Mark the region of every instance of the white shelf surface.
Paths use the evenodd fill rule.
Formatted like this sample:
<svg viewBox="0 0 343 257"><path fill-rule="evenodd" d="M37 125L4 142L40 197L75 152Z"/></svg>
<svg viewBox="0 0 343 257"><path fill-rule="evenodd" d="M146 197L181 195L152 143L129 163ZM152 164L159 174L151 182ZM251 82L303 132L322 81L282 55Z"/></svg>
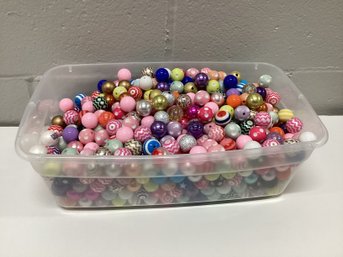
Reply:
<svg viewBox="0 0 343 257"><path fill-rule="evenodd" d="M268 199L230 203L185 207L119 210L65 210L56 205L54 199L38 174L34 172L29 163L19 158L15 153L14 143L17 127L0 127L0 152L1 156L0 179L0 256L9 257L16 256L35 257L102 256L144 256L151 257L171 256L175 257L192 256L264 256L312 256L343 256L343 116L320 116L329 131L329 140L327 144L315 150L311 156L299 169L295 177L282 196Z"/></svg>

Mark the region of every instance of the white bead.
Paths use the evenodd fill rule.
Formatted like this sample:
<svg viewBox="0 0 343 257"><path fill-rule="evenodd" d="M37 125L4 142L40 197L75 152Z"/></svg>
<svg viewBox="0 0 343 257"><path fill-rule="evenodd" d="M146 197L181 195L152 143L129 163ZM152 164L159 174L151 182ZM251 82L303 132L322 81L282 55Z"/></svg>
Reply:
<svg viewBox="0 0 343 257"><path fill-rule="evenodd" d="M143 76L140 78L139 85L142 90L148 90L152 88L153 84L152 78L148 76Z"/></svg>
<svg viewBox="0 0 343 257"><path fill-rule="evenodd" d="M270 85L272 81L272 77L269 75L265 74L265 75L260 76L259 81L259 85L262 87L268 88Z"/></svg>
<svg viewBox="0 0 343 257"><path fill-rule="evenodd" d="M59 137L57 133L53 131L48 130L48 131L43 132L40 137L40 143L44 145L45 146L53 146L57 144L59 140Z"/></svg>
<svg viewBox="0 0 343 257"><path fill-rule="evenodd" d="M307 131L306 132L302 132L299 137L299 141L304 142L316 141L317 139L316 135L314 133Z"/></svg>

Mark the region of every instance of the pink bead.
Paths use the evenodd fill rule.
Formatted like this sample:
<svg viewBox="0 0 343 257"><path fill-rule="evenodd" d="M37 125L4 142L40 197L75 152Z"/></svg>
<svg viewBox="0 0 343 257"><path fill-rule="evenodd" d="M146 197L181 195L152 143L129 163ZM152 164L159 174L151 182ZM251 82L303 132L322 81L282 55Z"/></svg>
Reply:
<svg viewBox="0 0 343 257"><path fill-rule="evenodd" d="M173 138L169 138L165 140L164 141L162 145L163 147L164 148L169 152L173 154L175 154L179 152L180 150L180 146L178 142Z"/></svg>
<svg viewBox="0 0 343 257"><path fill-rule="evenodd" d="M272 105L269 103L265 103L267 107L267 112L271 112L273 109L274 108L273 105Z"/></svg>
<svg viewBox="0 0 343 257"><path fill-rule="evenodd" d="M286 133L284 136L285 141L287 139L292 139L294 136L294 134L292 133Z"/></svg>
<svg viewBox="0 0 343 257"><path fill-rule="evenodd" d="M191 92L187 93L187 95L191 98L192 102L193 103L194 103L195 93Z"/></svg>
<svg viewBox="0 0 343 257"><path fill-rule="evenodd" d="M67 147L74 148L80 153L83 149L83 144L81 142L77 141L72 141L68 143Z"/></svg>
<svg viewBox="0 0 343 257"><path fill-rule="evenodd" d="M240 135L236 140L236 144L238 149L243 149L246 143L252 141L253 141L251 137L247 135Z"/></svg>
<svg viewBox="0 0 343 257"><path fill-rule="evenodd" d="M95 137L95 134L93 130L91 129L86 129L88 128L81 130L78 136L79 140L82 144L86 144L90 142L93 142Z"/></svg>
<svg viewBox="0 0 343 257"><path fill-rule="evenodd" d="M209 107L212 111L214 115L218 112L219 108L217 104L213 102L209 102L205 104L205 107Z"/></svg>
<svg viewBox="0 0 343 257"><path fill-rule="evenodd" d="M204 148L208 150L209 148L213 146L218 145L218 144L215 140L211 139L207 139L202 145Z"/></svg>
<svg viewBox="0 0 343 257"><path fill-rule="evenodd" d="M254 120L256 126L260 126L266 128L270 127L272 124L272 119L269 113L267 112L258 112L255 117Z"/></svg>
<svg viewBox="0 0 343 257"><path fill-rule="evenodd" d="M80 155L85 156L91 156L95 154L93 153L96 153L89 148L85 148L87 149L83 149L80 153Z"/></svg>
<svg viewBox="0 0 343 257"><path fill-rule="evenodd" d="M98 119L96 115L96 114L89 112L87 113L85 113L82 117L81 121L83 126L89 129L91 129L95 128L98 124Z"/></svg>
<svg viewBox="0 0 343 257"><path fill-rule="evenodd" d="M67 125L76 124L79 122L79 113L77 111L73 110L69 110L65 112L63 116L64 121Z"/></svg>
<svg viewBox="0 0 343 257"><path fill-rule="evenodd" d="M106 130L104 129L102 129L95 132L95 142L100 146L101 146L105 145L105 141L109 138L109 136Z"/></svg>
<svg viewBox="0 0 343 257"><path fill-rule="evenodd" d="M280 143L275 139L267 139L263 142L262 147L270 147L280 145Z"/></svg>
<svg viewBox="0 0 343 257"><path fill-rule="evenodd" d="M204 126L204 131L207 135L209 133L210 129L211 129L216 126L218 126L213 122L211 122L205 125Z"/></svg>
<svg viewBox="0 0 343 257"><path fill-rule="evenodd" d="M122 127L122 122L121 120L111 119L111 121L110 119L106 125L106 130L110 136L114 135L116 134L118 129L121 127Z"/></svg>
<svg viewBox="0 0 343 257"><path fill-rule="evenodd" d="M266 90L266 102L271 104L275 106L276 105L280 102L281 98L280 94L271 90Z"/></svg>
<svg viewBox="0 0 343 257"><path fill-rule="evenodd" d="M119 148L114 152L114 156L131 156L132 154L132 153L129 149L125 148Z"/></svg>
<svg viewBox="0 0 343 257"><path fill-rule="evenodd" d="M207 76L211 70L211 69L207 67L203 67L205 68L202 68L200 72L203 73L205 73Z"/></svg>
<svg viewBox="0 0 343 257"><path fill-rule="evenodd" d="M153 116L148 116L144 117L141 121L141 124L142 126L150 128L155 119L154 118Z"/></svg>
<svg viewBox="0 0 343 257"><path fill-rule="evenodd" d="M198 139L197 140L197 144L201 146L202 146L204 142L205 142L208 138L209 140L208 135L203 135Z"/></svg>
<svg viewBox="0 0 343 257"><path fill-rule="evenodd" d="M215 126L209 130L208 134L209 138L214 140L218 142L219 142L223 139L225 135L224 130L221 126L215 125L217 126Z"/></svg>
<svg viewBox="0 0 343 257"><path fill-rule="evenodd" d="M134 139L139 141L142 142L143 142L148 139L152 137L152 136L150 128L142 126L138 127L134 132Z"/></svg>
<svg viewBox="0 0 343 257"><path fill-rule="evenodd" d="M112 112L117 108L120 108L120 102L115 102L112 106L111 108Z"/></svg>
<svg viewBox="0 0 343 257"><path fill-rule="evenodd" d="M216 152L221 152L225 151L225 149L222 145L218 144L219 145L211 146L208 150L209 153Z"/></svg>
<svg viewBox="0 0 343 257"><path fill-rule="evenodd" d="M132 77L130 70L126 69L127 68L123 68L119 70L117 74L117 76L119 81L124 80L129 80L127 81L131 80L131 75Z"/></svg>
<svg viewBox="0 0 343 257"><path fill-rule="evenodd" d="M106 111L104 110L98 110L94 113L97 117L97 118L104 112Z"/></svg>
<svg viewBox="0 0 343 257"><path fill-rule="evenodd" d="M301 120L299 118L295 117L291 119L286 122L286 127L287 131L294 134L295 133L300 132L303 126L303 124Z"/></svg>
<svg viewBox="0 0 343 257"><path fill-rule="evenodd" d="M92 102L90 101L85 102L82 106L82 109L83 111L94 112L94 110L95 110Z"/></svg>
<svg viewBox="0 0 343 257"><path fill-rule="evenodd" d="M119 128L116 134L116 139L124 143L133 138L133 130L129 127L123 127Z"/></svg>
<svg viewBox="0 0 343 257"><path fill-rule="evenodd" d="M89 200L93 201L97 199L98 197L99 199L100 193L98 192L96 192L92 190L88 190L84 193L84 197ZM94 187L94 185L91 186Z"/></svg>
<svg viewBox="0 0 343 257"><path fill-rule="evenodd" d="M203 106L208 102L210 101L210 95L207 91L201 90L199 91L195 94L194 101L194 103L199 104L197 105Z"/></svg>
<svg viewBox="0 0 343 257"><path fill-rule="evenodd" d="M125 112L130 112L134 110L136 105L136 102L134 98L130 96L127 96L123 97L120 101L120 108Z"/></svg>
<svg viewBox="0 0 343 257"><path fill-rule="evenodd" d="M99 146L99 145L94 142L90 142L88 143L84 146L84 150L87 149L89 149L93 151L94 152L96 152L98 150Z"/></svg>
<svg viewBox="0 0 343 257"><path fill-rule="evenodd" d="M199 72L199 70L195 68L189 68L186 72L186 76L191 77L193 80L194 78Z"/></svg>
<svg viewBox="0 0 343 257"><path fill-rule="evenodd" d="M181 139L186 135L184 134L182 134L178 136L176 140L178 143L179 143Z"/></svg>
<svg viewBox="0 0 343 257"><path fill-rule="evenodd" d="M138 120L132 116L128 116L130 117L127 117L123 120L122 125L123 126L129 127L133 130L135 130L139 125L139 120Z"/></svg>
<svg viewBox="0 0 343 257"><path fill-rule="evenodd" d="M62 112L67 112L65 111L72 110L74 108L74 104L72 100L69 98L63 98L59 103L59 107Z"/></svg>
<svg viewBox="0 0 343 257"><path fill-rule="evenodd" d="M72 190L71 190L67 192L66 195L69 199L76 201L80 200L81 198L81 194Z"/></svg>
<svg viewBox="0 0 343 257"><path fill-rule="evenodd" d="M192 154L194 154L207 153L207 151L205 147L201 146L194 146L190 151L189 153Z"/></svg>

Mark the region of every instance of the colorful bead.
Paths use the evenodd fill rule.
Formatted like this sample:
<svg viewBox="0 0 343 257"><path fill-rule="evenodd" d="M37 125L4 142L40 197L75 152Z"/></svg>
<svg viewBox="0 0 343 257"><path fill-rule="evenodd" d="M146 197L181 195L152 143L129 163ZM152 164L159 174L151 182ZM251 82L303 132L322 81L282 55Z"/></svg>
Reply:
<svg viewBox="0 0 343 257"><path fill-rule="evenodd" d="M195 74L194 81L194 82L198 89L205 89L208 83L208 77L205 73L201 72L196 75Z"/></svg>
<svg viewBox="0 0 343 257"><path fill-rule="evenodd" d="M235 119L237 119L239 121L243 121L247 120L250 116L250 110L247 106L243 105L241 105L237 107L234 111Z"/></svg>
<svg viewBox="0 0 343 257"><path fill-rule="evenodd" d="M256 126L259 126L267 128L271 126L272 124L272 120L270 114L266 112L258 112L255 117L254 120Z"/></svg>
<svg viewBox="0 0 343 257"><path fill-rule="evenodd" d="M79 115L77 111L73 110L69 110L65 112L63 116L63 120L66 125L77 124L79 121ZM59 125L61 124L57 124L55 125Z"/></svg>
<svg viewBox="0 0 343 257"><path fill-rule="evenodd" d="M161 143L156 139L155 138L151 138L147 140L143 143L143 153L146 155L151 155L153 151L157 148L161 147Z"/></svg>
<svg viewBox="0 0 343 257"><path fill-rule="evenodd" d="M124 145L125 148L129 149L132 153L134 155L141 155L142 153L142 144L141 142L136 140L131 139L127 141Z"/></svg>
<svg viewBox="0 0 343 257"><path fill-rule="evenodd" d="M292 133L296 133L300 132L303 126L303 125L302 121L298 118L295 117L291 119L286 122L286 127L288 132Z"/></svg>
<svg viewBox="0 0 343 257"><path fill-rule="evenodd" d="M122 126L122 122L120 120L112 119L108 121L106 125L106 130L110 136L115 135L120 127Z"/></svg>
<svg viewBox="0 0 343 257"><path fill-rule="evenodd" d="M188 133L195 137L197 139L201 137L203 135L203 131L204 127L202 123L196 120L194 120L188 123L187 129Z"/></svg>
<svg viewBox="0 0 343 257"><path fill-rule="evenodd" d="M266 129L262 127L257 126L252 128L251 128L249 132L249 136L255 141L260 142L260 143L264 141L267 137Z"/></svg>
<svg viewBox="0 0 343 257"><path fill-rule="evenodd" d="M85 95L81 93L81 94L76 95L74 99L75 106L79 108L80 110L81 108L81 103L82 99L86 96Z"/></svg>
<svg viewBox="0 0 343 257"><path fill-rule="evenodd" d="M238 83L238 81L237 77L231 74L230 74L226 76L223 81L224 88L227 90L231 88L236 88Z"/></svg>
<svg viewBox="0 0 343 257"><path fill-rule="evenodd" d="M96 97L93 101L93 107L97 110L104 110L108 108L108 104L103 96L100 96Z"/></svg>
<svg viewBox="0 0 343 257"><path fill-rule="evenodd" d="M217 125L224 126L228 124L231 120L232 118L231 114L227 111L223 110L219 111L218 111L215 116L215 122Z"/></svg>
<svg viewBox="0 0 343 257"><path fill-rule="evenodd" d="M271 90L269 90L267 91L266 102L272 104L272 105L276 105L280 102L281 98L281 97L278 93Z"/></svg>
<svg viewBox="0 0 343 257"><path fill-rule="evenodd" d="M205 106L205 107L200 108L198 112L198 117L200 121L204 123L208 123L208 122L212 121L214 115L212 110L208 107Z"/></svg>
<svg viewBox="0 0 343 257"><path fill-rule="evenodd" d="M253 121L248 119L249 120L246 120L241 123L240 122L241 134L246 135L248 135L250 130L254 125L254 122Z"/></svg>
<svg viewBox="0 0 343 257"><path fill-rule="evenodd" d="M215 125L217 126L212 127L209 131L208 134L209 138L214 140L218 142L219 142L223 139L225 135L224 133L224 129L222 127Z"/></svg>
<svg viewBox="0 0 343 257"><path fill-rule="evenodd" d="M127 127L120 127L117 131L116 135L116 139L118 139L120 141L124 143L128 141L133 138L133 130L131 128Z"/></svg>
<svg viewBox="0 0 343 257"><path fill-rule="evenodd" d="M169 139L164 140L162 144L162 147L168 151L169 152L173 154L177 154L178 153L180 149L180 145L179 144L175 139L167 138Z"/></svg>

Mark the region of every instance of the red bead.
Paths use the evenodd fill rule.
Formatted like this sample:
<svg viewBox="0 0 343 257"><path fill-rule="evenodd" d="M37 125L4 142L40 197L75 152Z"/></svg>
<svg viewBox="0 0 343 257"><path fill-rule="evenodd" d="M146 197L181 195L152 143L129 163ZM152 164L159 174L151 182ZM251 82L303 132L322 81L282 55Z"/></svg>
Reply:
<svg viewBox="0 0 343 257"><path fill-rule="evenodd" d="M113 109L113 112L115 119L121 119L125 114L121 108L119 107L117 107Z"/></svg>
<svg viewBox="0 0 343 257"><path fill-rule="evenodd" d="M262 142L266 139L267 136L266 129L262 127L257 126L252 128L251 128L249 132L249 135L253 140L261 143Z"/></svg>
<svg viewBox="0 0 343 257"><path fill-rule="evenodd" d="M205 107L200 108L198 112L198 117L201 122L206 123L211 122L213 118L214 115L212 109L209 109L211 108L205 106Z"/></svg>
<svg viewBox="0 0 343 257"><path fill-rule="evenodd" d="M136 101L141 99L143 94L141 89L139 87L133 86L128 89L128 94L136 100Z"/></svg>
<svg viewBox="0 0 343 257"><path fill-rule="evenodd" d="M114 119L114 114L110 112L106 111L102 113L101 113L98 118L98 123L104 128L105 128L109 120Z"/></svg>
<svg viewBox="0 0 343 257"><path fill-rule="evenodd" d="M236 144L234 140L230 138L225 138L220 141L220 145L222 145L225 149L227 151L236 149Z"/></svg>

